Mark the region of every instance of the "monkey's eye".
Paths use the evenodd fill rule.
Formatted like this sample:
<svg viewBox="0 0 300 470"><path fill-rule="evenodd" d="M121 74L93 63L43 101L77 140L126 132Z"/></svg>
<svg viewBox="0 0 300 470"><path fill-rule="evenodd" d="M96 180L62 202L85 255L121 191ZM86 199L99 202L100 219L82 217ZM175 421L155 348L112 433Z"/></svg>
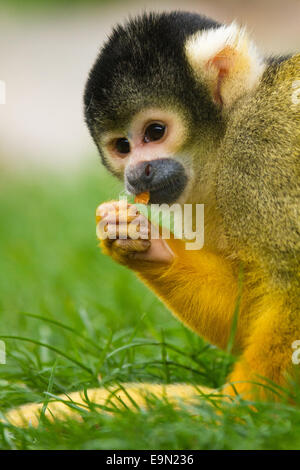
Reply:
<svg viewBox="0 0 300 470"><path fill-rule="evenodd" d="M155 141L159 140L164 136L166 128L166 126L162 124L158 123L154 123L149 125L146 129L144 137L144 141L147 142Z"/></svg>
<svg viewBox="0 0 300 470"><path fill-rule="evenodd" d="M128 154L130 151L130 146L129 141L125 138L120 138L116 140L115 147L118 153L123 154Z"/></svg>

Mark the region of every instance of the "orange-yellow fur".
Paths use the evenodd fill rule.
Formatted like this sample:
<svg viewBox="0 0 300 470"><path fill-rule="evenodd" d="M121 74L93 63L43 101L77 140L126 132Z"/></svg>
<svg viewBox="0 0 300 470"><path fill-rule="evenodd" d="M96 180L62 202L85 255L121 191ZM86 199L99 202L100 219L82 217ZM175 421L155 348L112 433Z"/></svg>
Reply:
<svg viewBox="0 0 300 470"><path fill-rule="evenodd" d="M76 392L60 397L67 403L75 405L83 410L87 408L87 400L97 405L100 411L102 407L107 412L116 408L124 409L129 407L135 409L145 406L148 400L154 397L160 399L165 399L177 406L181 403L185 403L187 398L191 398L199 394L196 386L181 384L168 385L132 383L125 384L121 387L115 386L116 387L89 389L86 397L83 392ZM34 403L11 410L6 416L7 420L13 425L21 427L30 425L35 426L39 425L40 415L44 405ZM53 401L48 404L44 415L48 420L72 418L80 420L80 415L72 408L62 401ZM207 388L201 386L201 393L210 397L212 391Z"/></svg>
<svg viewBox="0 0 300 470"><path fill-rule="evenodd" d="M209 341L223 349L227 347L239 294L239 271L241 260L237 261L225 256L203 249L197 252L185 251L183 242L179 240L171 240L167 242L175 255L175 261L169 266L158 266L131 260L124 261L124 251L103 242L104 251L120 263L129 265L138 275L161 299L182 322ZM292 343L300 332L300 317L293 301L290 305L286 294L273 289L262 281L262 274L259 269L253 270L246 267L242 286L237 328L233 345L233 351L241 356L228 380L234 383L234 387L228 385L225 389L225 394L233 395L237 392L250 399L276 399L276 391L269 392L270 382L283 387L287 386L288 374L292 372ZM255 387L251 382L260 383Z"/></svg>

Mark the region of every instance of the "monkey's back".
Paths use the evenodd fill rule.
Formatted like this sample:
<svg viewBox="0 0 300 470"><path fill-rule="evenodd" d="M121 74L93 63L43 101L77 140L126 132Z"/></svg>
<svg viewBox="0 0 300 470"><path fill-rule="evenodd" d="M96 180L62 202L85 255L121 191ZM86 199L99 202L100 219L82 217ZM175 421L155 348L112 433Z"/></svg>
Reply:
<svg viewBox="0 0 300 470"><path fill-rule="evenodd" d="M217 176L217 202L222 215L226 232L229 242L242 259L247 262L257 264L278 287L291 289L299 295L300 251L300 103L297 85L300 89L300 53L279 64L273 64L268 67L258 88L233 110L225 138L219 153L219 166Z"/></svg>

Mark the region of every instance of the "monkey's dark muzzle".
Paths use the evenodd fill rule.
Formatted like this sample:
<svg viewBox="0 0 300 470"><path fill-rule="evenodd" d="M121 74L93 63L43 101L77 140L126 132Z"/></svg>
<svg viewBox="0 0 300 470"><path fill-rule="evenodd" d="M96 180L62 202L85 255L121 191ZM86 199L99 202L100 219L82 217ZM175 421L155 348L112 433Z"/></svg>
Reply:
<svg viewBox="0 0 300 470"><path fill-rule="evenodd" d="M183 191L187 183L187 176L183 167L177 160L166 158L142 162L135 165L128 166L125 172L125 182L126 188L130 193L135 195L148 191L150 192L150 203L155 203L160 204L165 203L170 204L176 202Z"/></svg>

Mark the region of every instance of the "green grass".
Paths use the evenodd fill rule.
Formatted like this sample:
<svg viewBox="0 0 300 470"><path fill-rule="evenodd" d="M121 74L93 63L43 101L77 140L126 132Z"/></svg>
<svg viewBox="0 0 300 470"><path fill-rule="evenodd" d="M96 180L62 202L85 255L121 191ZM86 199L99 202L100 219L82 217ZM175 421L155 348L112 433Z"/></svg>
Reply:
<svg viewBox="0 0 300 470"><path fill-rule="evenodd" d="M85 388L131 381L172 382L186 382L216 387L221 385L232 361L226 354L206 343L179 323L154 296L131 272L115 264L100 253L95 236L94 211L98 203L116 197L123 188L114 180L96 167L91 171L84 171L80 174L55 176L51 175L19 176L1 173L0 182L1 190L0 213L0 335L18 337L5 339L8 363L0 366L0 400L2 413L13 406L34 401L45 401L47 397ZM92 407L89 413L82 411L83 421L41 422L38 429L20 429L0 423L0 449L287 449L300 447L300 409L286 404L259 404L257 413L243 401L232 404L223 405L221 414L204 399L199 399L197 406L174 409L170 404L151 398L148 411L134 412L126 409L106 414Z"/></svg>

